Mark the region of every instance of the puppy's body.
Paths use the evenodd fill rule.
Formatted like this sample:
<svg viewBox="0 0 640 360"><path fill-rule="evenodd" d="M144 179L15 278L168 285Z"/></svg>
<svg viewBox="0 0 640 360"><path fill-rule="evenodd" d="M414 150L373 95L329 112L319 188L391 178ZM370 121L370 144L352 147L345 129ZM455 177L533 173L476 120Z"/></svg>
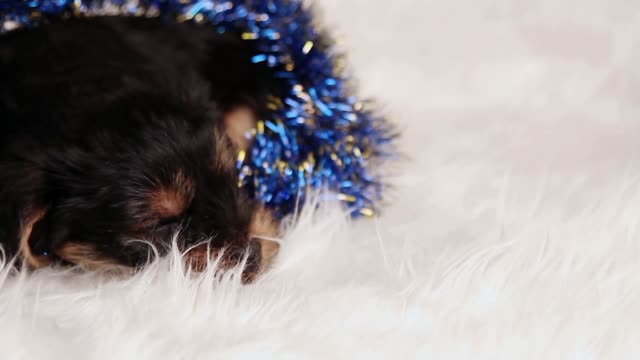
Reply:
<svg viewBox="0 0 640 360"><path fill-rule="evenodd" d="M21 253L28 263L37 268L60 259L87 267L110 265L138 266L148 259L149 247L135 240L144 240L166 250L171 233L181 228L181 245L188 248L211 238L206 246L212 249L228 248L240 257L247 246L253 247L254 262L263 264L275 253L272 245L267 251L255 237L275 237L276 227L267 212L248 198L238 187L234 166L235 146L245 144L231 115L239 105L255 114L265 111L260 106L263 97L278 90L267 68L251 63L252 48L234 35L218 35L209 27L186 24L165 25L161 20L117 17L76 20L8 34L0 39L0 241L10 254Z"/></svg>

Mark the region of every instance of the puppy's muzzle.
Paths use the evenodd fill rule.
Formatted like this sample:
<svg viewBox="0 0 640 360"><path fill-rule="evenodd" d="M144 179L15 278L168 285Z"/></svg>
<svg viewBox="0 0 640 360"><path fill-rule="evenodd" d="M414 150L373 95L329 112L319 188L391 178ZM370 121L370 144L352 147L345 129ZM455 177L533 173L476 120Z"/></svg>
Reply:
<svg viewBox="0 0 640 360"><path fill-rule="evenodd" d="M204 244L192 249L185 254L185 262L195 271L204 271L208 265L214 261L219 254L221 256L218 265L223 270L239 265L244 261L244 266L242 276L243 283L249 283L268 270L279 250L280 245L275 241L263 239L252 239L246 248L227 249L221 254L217 251L210 249L210 247Z"/></svg>

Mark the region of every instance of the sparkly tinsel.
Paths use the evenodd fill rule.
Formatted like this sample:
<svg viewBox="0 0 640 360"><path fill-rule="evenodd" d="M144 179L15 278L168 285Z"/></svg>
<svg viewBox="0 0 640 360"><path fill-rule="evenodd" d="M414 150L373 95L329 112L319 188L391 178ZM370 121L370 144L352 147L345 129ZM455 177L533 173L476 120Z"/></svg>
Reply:
<svg viewBox="0 0 640 360"><path fill-rule="evenodd" d="M363 101L348 93L347 80L331 40L314 26L311 14L304 6L301 0L23 0L1 0L0 5L0 32L6 32L19 27L37 25L51 20L76 16L107 15L162 16L179 21L209 22L217 32L234 31L246 41L251 41L257 51L252 60L256 63L265 62L274 69L274 74L285 82L287 91L281 98L272 98L267 105L272 112L270 118L259 121L253 135L253 145L248 153L240 152L238 156L239 184L282 216L292 212L303 202L306 189L324 187L334 190L340 200L344 201L356 216L373 214L383 186L373 175L370 168L375 158L388 154L383 150L389 148L394 129L383 118L376 116Z"/></svg>

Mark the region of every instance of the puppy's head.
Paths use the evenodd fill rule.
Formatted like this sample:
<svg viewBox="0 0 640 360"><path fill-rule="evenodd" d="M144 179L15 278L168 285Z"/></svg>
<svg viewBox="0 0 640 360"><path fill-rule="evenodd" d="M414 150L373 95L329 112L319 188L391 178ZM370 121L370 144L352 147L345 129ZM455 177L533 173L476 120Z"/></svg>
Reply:
<svg viewBox="0 0 640 360"><path fill-rule="evenodd" d="M252 200L238 187L235 166L235 148L242 142L236 136L240 119L226 118L206 101L193 101L194 94L187 102L169 103L166 96L135 94L114 100L103 106L92 106L85 110L67 113L68 120L59 131L63 136L52 144L41 146L43 140L35 139L28 161L6 165L22 179L15 179L21 190L16 236L19 248L26 262L33 267L42 267L59 260L92 269L108 269L122 266L135 267L144 264L152 254L149 243L162 253L171 246L174 233L178 233L177 241L194 267L201 268L211 256L223 255L223 263L232 264L247 257L246 275L248 279L266 267L277 250L277 243L267 240L277 236L277 226L269 212ZM232 124L233 128L228 136L227 127ZM13 152L28 150L14 147Z"/></svg>

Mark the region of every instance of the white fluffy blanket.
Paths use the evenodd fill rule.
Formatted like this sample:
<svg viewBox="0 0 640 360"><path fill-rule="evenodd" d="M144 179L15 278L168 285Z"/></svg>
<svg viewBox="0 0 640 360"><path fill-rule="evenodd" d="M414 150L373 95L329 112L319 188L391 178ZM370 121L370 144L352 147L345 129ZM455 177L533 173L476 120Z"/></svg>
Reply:
<svg viewBox="0 0 640 360"><path fill-rule="evenodd" d="M318 0L325 21L342 37L364 94L376 96L405 132L400 144L407 159L393 168L395 186L384 215L374 220L352 221L331 203L315 214L307 214L287 231L275 270L258 284L243 287L226 279L184 277L171 258L129 280L118 281L50 270L0 278L0 359L227 359L234 358L333 359L451 358L477 359L619 359L640 357L640 50L640 4L633 0Z"/></svg>

